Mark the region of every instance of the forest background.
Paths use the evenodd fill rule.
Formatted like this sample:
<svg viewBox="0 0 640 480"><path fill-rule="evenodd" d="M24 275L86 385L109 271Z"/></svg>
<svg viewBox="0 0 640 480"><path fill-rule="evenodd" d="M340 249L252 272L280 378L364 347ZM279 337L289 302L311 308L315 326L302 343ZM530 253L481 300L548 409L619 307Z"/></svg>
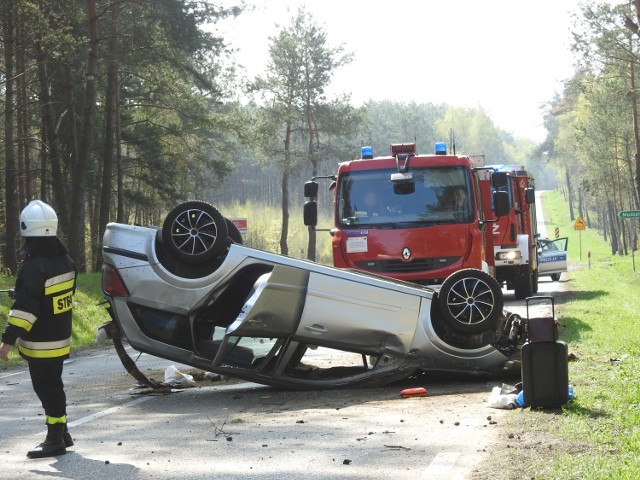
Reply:
<svg viewBox="0 0 640 480"><path fill-rule="evenodd" d="M262 75L246 79L236 69L233 53L215 27L218 22L241 14L247 6L222 7L214 2L174 0L14 0L0 2L0 126L0 235L2 266L7 273L16 273L20 246L17 216L29 200L37 197L54 205L60 220L60 233L82 272L101 268L100 241L108 221L160 225L165 213L179 202L194 198L229 207L222 212L229 217L251 205L279 206L278 244L269 247L277 252L316 259L316 233L310 230L306 252L289 252L290 210L303 203L302 184L312 176L334 174L339 162L360 157L360 146L371 145L376 154L387 154L390 144L416 141L420 152L430 152L437 141L455 142L456 153L483 154L488 164L522 164L536 177L537 189L561 188L569 202L571 221L581 214L590 228L600 228L615 254L627 254L637 246L637 224L620 220L618 211L640 209L640 140L636 80L640 48L638 33L640 0L615 5L586 2L575 22L573 48L579 60L563 91L543 105L547 138L539 144L497 128L483 109L439 104L400 103L376 99L356 106L347 94L331 97L325 93L335 72L354 58L345 45L334 45L312 16L302 8L269 39L269 61ZM320 201L330 210L330 192L322 191ZM290 219L296 227L303 220L296 216Z"/></svg>

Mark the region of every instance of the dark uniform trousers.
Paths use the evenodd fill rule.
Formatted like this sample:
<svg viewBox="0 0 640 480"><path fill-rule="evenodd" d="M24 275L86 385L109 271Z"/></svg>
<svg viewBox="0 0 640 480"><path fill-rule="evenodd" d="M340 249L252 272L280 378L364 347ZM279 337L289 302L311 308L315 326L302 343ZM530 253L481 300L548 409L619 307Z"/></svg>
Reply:
<svg viewBox="0 0 640 480"><path fill-rule="evenodd" d="M30 361L28 362L33 388L41 403L47 417L47 423L66 423L66 396L62 379L63 359L52 359L45 361Z"/></svg>

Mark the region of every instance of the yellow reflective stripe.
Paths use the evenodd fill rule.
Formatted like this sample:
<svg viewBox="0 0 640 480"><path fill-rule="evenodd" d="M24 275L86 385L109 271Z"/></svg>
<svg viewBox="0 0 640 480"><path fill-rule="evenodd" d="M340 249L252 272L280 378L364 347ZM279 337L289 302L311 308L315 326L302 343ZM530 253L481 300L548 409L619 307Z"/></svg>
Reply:
<svg viewBox="0 0 640 480"><path fill-rule="evenodd" d="M15 317L9 317L7 321L9 325L13 325L17 327L22 328L27 331L27 332L31 330L32 326L32 323L28 322L28 321L21 318Z"/></svg>
<svg viewBox="0 0 640 480"><path fill-rule="evenodd" d="M32 358L41 358L39 359L48 358L55 358L67 355L70 353L70 346L58 349L48 350L34 350L26 348L21 345L18 345L19 351L25 355Z"/></svg>
<svg viewBox="0 0 640 480"><path fill-rule="evenodd" d="M57 424L66 424L66 416L58 417L56 417L46 416L46 424L50 425Z"/></svg>
<svg viewBox="0 0 640 480"><path fill-rule="evenodd" d="M70 347L71 339L68 338L64 340L48 342L34 342L21 339L18 340L18 348L21 353L32 358L54 358L70 354Z"/></svg>
<svg viewBox="0 0 640 480"><path fill-rule="evenodd" d="M30 331L37 318L36 316L28 312L15 309L11 309L8 314L8 323L24 329Z"/></svg>
<svg viewBox="0 0 640 480"><path fill-rule="evenodd" d="M74 280L72 279L64 282L49 286L45 286L45 295L51 295L63 291L72 289L74 284Z"/></svg>

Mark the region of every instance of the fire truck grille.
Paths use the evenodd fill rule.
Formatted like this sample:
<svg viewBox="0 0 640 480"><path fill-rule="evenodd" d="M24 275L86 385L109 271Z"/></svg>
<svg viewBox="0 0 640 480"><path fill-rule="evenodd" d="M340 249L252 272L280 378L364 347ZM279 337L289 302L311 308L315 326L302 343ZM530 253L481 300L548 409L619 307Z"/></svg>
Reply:
<svg viewBox="0 0 640 480"><path fill-rule="evenodd" d="M431 258L417 258L407 262L394 259L390 260L370 261L363 261L355 262L356 266L361 269L377 273L410 273L433 270L449 266L460 259L460 257L435 257Z"/></svg>

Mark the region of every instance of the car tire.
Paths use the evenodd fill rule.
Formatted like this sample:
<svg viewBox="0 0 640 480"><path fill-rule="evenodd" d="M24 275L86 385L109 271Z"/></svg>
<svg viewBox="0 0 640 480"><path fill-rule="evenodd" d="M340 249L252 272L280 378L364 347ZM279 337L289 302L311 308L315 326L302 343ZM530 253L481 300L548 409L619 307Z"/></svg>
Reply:
<svg viewBox="0 0 640 480"><path fill-rule="evenodd" d="M555 282L559 281L561 277L561 274L557 273L553 274L551 274L551 280Z"/></svg>
<svg viewBox="0 0 640 480"><path fill-rule="evenodd" d="M438 304L444 320L451 328L460 333L473 334L495 329L500 316L503 310L504 302L501 288L498 282L488 274L480 270L474 269L464 269L454 273L445 279L438 294Z"/></svg>
<svg viewBox="0 0 640 480"><path fill-rule="evenodd" d="M227 245L228 232L226 219L217 209L207 202L199 201L188 201L179 205L169 212L163 224L162 231L162 238L167 252L179 262L192 265L209 262L223 253Z"/></svg>

